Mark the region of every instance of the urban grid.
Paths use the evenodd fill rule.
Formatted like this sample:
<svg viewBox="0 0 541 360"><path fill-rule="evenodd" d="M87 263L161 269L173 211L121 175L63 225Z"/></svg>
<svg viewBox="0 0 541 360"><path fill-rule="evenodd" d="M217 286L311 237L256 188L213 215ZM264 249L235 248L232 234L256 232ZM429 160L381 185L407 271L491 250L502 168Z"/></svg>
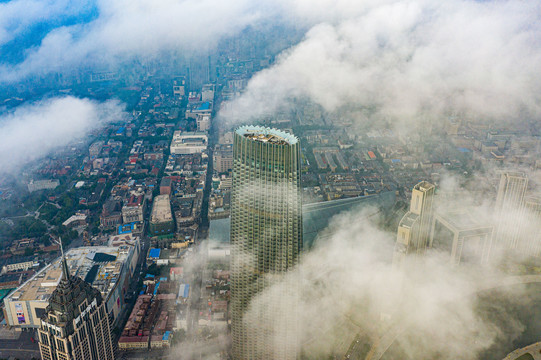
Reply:
<svg viewBox="0 0 541 360"><path fill-rule="evenodd" d="M0 359L88 360L141 359L278 360L336 359L389 360L398 359L541 360L541 67L541 12L536 2L451 0L444 5L437 1L341 2L265 1L250 4L240 1L75 2L10 0L0 3L0 324Z"/></svg>

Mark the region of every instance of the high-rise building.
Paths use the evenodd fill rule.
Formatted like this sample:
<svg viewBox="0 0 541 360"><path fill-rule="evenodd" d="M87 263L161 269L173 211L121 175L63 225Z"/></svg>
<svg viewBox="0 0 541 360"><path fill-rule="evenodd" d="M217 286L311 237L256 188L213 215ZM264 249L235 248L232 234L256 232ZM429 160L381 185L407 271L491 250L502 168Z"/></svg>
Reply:
<svg viewBox="0 0 541 360"><path fill-rule="evenodd" d="M493 227L488 221L484 223L481 216L464 210L460 210L444 213L435 213L432 223L432 228L430 238L430 247L443 254L449 255L450 263L454 265L467 264L482 264L488 262L488 253L492 239Z"/></svg>
<svg viewBox="0 0 541 360"><path fill-rule="evenodd" d="M42 360L107 360L115 358L111 336L109 320L105 307L105 303L99 291L77 276L71 276L68 267L65 257L62 256L62 279L52 294L45 312L41 320L41 325L39 329L39 343Z"/></svg>
<svg viewBox="0 0 541 360"><path fill-rule="evenodd" d="M525 255L539 257L541 256L541 232L538 225L541 219L541 198L532 196L524 198L524 220L522 228L521 226L520 242L518 246L518 250L525 254Z"/></svg>
<svg viewBox="0 0 541 360"><path fill-rule="evenodd" d="M518 245L520 233L520 220L523 219L524 207L524 199L528 184L528 179L526 174L517 172L506 172L501 175L495 207L497 223L495 237L496 245L506 249L516 249Z"/></svg>
<svg viewBox="0 0 541 360"><path fill-rule="evenodd" d="M434 185L425 181L423 181L414 186L410 206L410 210L404 215L399 224L397 235L397 240L393 257L393 264L400 266L406 256L410 254L423 255L429 245L431 226L432 228L433 208L433 201L435 189Z"/></svg>
<svg viewBox="0 0 541 360"><path fill-rule="evenodd" d="M295 359L298 354L297 324L295 315L296 303L288 296L297 284L294 277L288 277L285 290L279 294L273 293L262 299L261 293L297 264L302 245L302 205L300 183L300 146L298 138L283 131L256 126L245 126L236 130L234 136L233 159L233 181L231 203L231 282L232 354L234 359Z"/></svg>
<svg viewBox="0 0 541 360"><path fill-rule="evenodd" d="M233 153L231 144L217 144L214 150L213 155L213 166L215 171L219 173L223 173L228 171L233 168Z"/></svg>

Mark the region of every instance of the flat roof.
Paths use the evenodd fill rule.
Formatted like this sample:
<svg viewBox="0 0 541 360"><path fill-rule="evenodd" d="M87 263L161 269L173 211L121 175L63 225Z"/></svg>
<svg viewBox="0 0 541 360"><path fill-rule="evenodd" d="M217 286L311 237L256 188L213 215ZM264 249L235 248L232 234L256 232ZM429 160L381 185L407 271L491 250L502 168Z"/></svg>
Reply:
<svg viewBox="0 0 541 360"><path fill-rule="evenodd" d="M403 216L403 217L400 221L399 226L404 227L411 228L415 222L419 217L420 216L409 211Z"/></svg>
<svg viewBox="0 0 541 360"><path fill-rule="evenodd" d="M153 205L151 217L150 221L153 223L156 223L172 221L172 217L171 206L170 202L169 195L165 194L161 195L155 197Z"/></svg>
<svg viewBox="0 0 541 360"><path fill-rule="evenodd" d="M261 142L274 144L279 145L293 145L298 143L298 138L292 134L283 131L278 129L259 126L252 126L243 126L237 129L236 132L239 135L243 136L252 140Z"/></svg>
<svg viewBox="0 0 541 360"><path fill-rule="evenodd" d="M445 213L436 213L437 218L447 222L453 227L453 230L459 231L484 230L488 229L492 227L488 222L481 222L482 217L478 214L463 210L462 210Z"/></svg>
<svg viewBox="0 0 541 360"><path fill-rule="evenodd" d="M124 264L128 258L131 246L123 245L118 247L98 246L94 246L82 247L70 250L65 254L70 274L85 279L88 277L92 285L100 291L105 300L114 287L120 276ZM52 293L56 288L60 280L62 274L60 258L57 258L55 261L44 268L23 284L7 297L8 300L15 301L48 301ZM103 261L105 259L113 261Z"/></svg>
<svg viewBox="0 0 541 360"><path fill-rule="evenodd" d="M431 189L435 187L434 185L426 181L421 181L421 182L415 185L414 188L416 190L422 191L426 191Z"/></svg>
<svg viewBox="0 0 541 360"><path fill-rule="evenodd" d="M159 248L152 248L151 250L150 248L149 257L152 258L158 258L160 257L161 249Z"/></svg>

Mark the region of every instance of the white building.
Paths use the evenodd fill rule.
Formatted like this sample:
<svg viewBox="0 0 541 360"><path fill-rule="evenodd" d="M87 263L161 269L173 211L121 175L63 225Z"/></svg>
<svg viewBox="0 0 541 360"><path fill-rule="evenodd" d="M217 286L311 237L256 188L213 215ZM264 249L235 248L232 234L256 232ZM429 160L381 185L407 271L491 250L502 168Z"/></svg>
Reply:
<svg viewBox="0 0 541 360"><path fill-rule="evenodd" d="M200 99L204 102L208 102L207 101L211 102L214 100L215 86L214 84L207 84L203 86L202 91L202 99Z"/></svg>
<svg viewBox="0 0 541 360"><path fill-rule="evenodd" d="M39 263L35 263L32 261L27 261L29 262L25 262L10 264L6 265L2 267L2 274L7 272L20 270L25 271L32 267L37 266L35 267L39 266Z"/></svg>
<svg viewBox="0 0 541 360"><path fill-rule="evenodd" d="M206 133L200 132L187 132L175 131L171 144L170 149L171 154L188 154L201 153L207 148L208 144L208 137Z"/></svg>
<svg viewBox="0 0 541 360"><path fill-rule="evenodd" d="M197 129L198 131L203 132L207 131L210 129L211 119L211 115L209 114L201 114L196 117Z"/></svg>
<svg viewBox="0 0 541 360"><path fill-rule="evenodd" d="M31 180L27 185L29 192L31 192L48 189L49 190L51 189L55 189L60 184L59 180L55 179L51 180Z"/></svg>

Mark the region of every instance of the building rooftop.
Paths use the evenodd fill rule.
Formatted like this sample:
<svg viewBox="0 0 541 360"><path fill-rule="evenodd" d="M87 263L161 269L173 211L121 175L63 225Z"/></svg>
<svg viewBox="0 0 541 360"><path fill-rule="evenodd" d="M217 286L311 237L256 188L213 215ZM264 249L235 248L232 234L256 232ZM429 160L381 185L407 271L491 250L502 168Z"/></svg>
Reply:
<svg viewBox="0 0 541 360"><path fill-rule="evenodd" d="M403 217L400 221L399 227L405 227L410 228L414 225L415 221L419 218L419 215L408 211Z"/></svg>
<svg viewBox="0 0 541 360"><path fill-rule="evenodd" d="M443 214L439 213L436 214L438 218L442 219L448 222L452 229L458 231L469 231L481 229L483 230L491 227L488 221L481 216L482 215L477 213L473 213L463 210L455 211Z"/></svg>
<svg viewBox="0 0 541 360"><path fill-rule="evenodd" d="M295 136L286 132L277 129L259 126L243 126L236 130L237 134L248 138L252 140L261 142L265 143L269 143L279 145L293 145L298 142L298 138Z"/></svg>
<svg viewBox="0 0 541 360"><path fill-rule="evenodd" d="M123 266L129 256L130 246L124 245L116 247L97 246L87 247L82 247L70 250L65 254L69 270L71 276L77 276L87 281L101 292L102 296L106 299L108 295L114 288L118 280ZM18 301L28 301L33 300L44 301L48 301L51 295L59 283L61 278L62 271L60 258L59 258L44 268L23 284L7 297L9 300Z"/></svg>
<svg viewBox="0 0 541 360"><path fill-rule="evenodd" d="M154 200L151 217L150 222L152 223L156 223L172 221L172 215L170 202L169 195L165 194L166 195L161 195L157 196Z"/></svg>
<svg viewBox="0 0 541 360"><path fill-rule="evenodd" d="M434 185L426 181L422 181L414 186L415 191L416 190L423 191L427 191L435 187Z"/></svg>

